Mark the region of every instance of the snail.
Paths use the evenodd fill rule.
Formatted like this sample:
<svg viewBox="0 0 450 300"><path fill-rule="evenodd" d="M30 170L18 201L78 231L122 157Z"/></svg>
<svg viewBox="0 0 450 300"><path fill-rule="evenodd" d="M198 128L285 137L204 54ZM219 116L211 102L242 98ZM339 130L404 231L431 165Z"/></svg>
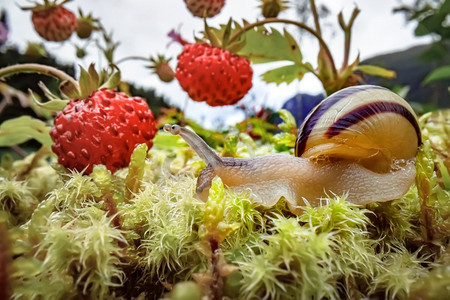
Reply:
<svg viewBox="0 0 450 300"><path fill-rule="evenodd" d="M421 142L421 134L416 115L408 103L398 95L382 87L370 85L362 85L345 88L331 95L316 106L303 123L296 141L295 156L284 154L273 154L244 159L225 157L221 158L195 133L183 127L166 124L164 130L181 136L195 151L208 166L198 175L196 193L199 198L206 202L213 177L219 176L225 185L238 192L250 190L253 200L264 206L271 207L283 196L286 200L290 210L297 214L301 213L300 207L306 203L317 206L322 198L331 195L346 195L347 201L361 205L373 202L383 202L400 198L408 191L415 178L415 157Z"/></svg>

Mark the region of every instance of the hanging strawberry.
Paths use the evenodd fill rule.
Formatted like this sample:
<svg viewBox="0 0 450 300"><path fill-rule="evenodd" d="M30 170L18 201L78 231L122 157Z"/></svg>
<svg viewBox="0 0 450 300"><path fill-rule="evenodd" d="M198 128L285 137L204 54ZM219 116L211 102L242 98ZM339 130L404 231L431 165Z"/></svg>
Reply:
<svg viewBox="0 0 450 300"><path fill-rule="evenodd" d="M216 15L220 12L223 7L225 3L225 0L184 0L188 9L194 16L202 18L205 17L212 17Z"/></svg>
<svg viewBox="0 0 450 300"><path fill-rule="evenodd" d="M32 22L37 33L43 38L48 41L55 41L59 42L64 41L70 38L73 32L77 31L77 18L73 12L63 7L63 4L71 0L65 0L58 4L56 0L44 0L43 4L37 4L32 7L23 7L22 9L32 11Z"/></svg>
<svg viewBox="0 0 450 300"><path fill-rule="evenodd" d="M234 54L231 50L237 51L243 44L234 44L228 45L227 40L228 38L226 34L220 41L213 31L205 24L205 31L209 41L205 40L194 43L184 43L183 51L178 56L178 61L175 76L182 88L194 101L205 102L211 106L233 105L243 98L248 92L252 86L252 81L253 71L247 58Z"/></svg>

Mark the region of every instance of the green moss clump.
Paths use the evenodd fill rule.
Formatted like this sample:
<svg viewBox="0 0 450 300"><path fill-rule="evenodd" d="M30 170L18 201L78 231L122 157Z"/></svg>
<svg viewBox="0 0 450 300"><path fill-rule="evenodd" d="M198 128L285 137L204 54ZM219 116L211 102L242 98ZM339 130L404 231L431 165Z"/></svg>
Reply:
<svg viewBox="0 0 450 300"><path fill-rule="evenodd" d="M56 168L54 160L44 151L14 163L6 157L2 160L0 170L0 221L6 238L0 242L0 266L6 266L8 277L1 279L9 284L12 299L82 299L178 298L183 288L193 286L197 289L194 297L207 296L218 299L225 297L232 299L343 299L348 298L437 299L449 290L450 192L447 182L448 162L444 154L448 151L449 130L432 117L421 119L424 140L416 161L417 177L415 183L403 198L389 202L358 206L347 202L343 194L325 199L320 207L304 206L300 216L292 215L283 199L272 208L259 207L246 193L237 194L228 189L218 177L214 179L207 204L194 197L197 173L206 166L180 139L162 135L149 152L144 146L134 152L130 166L112 174L102 166L96 166L89 176ZM248 134L231 135L222 151L237 157L246 157L279 151L291 152L294 125L285 115L283 131L269 143L252 140ZM46 174L45 184L39 187L39 174Z"/></svg>

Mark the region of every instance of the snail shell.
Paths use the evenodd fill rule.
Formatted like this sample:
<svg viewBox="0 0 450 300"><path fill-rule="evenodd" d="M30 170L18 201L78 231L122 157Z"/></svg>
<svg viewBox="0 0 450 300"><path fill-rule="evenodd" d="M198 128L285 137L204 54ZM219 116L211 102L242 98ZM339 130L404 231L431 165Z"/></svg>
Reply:
<svg viewBox="0 0 450 300"><path fill-rule="evenodd" d="M377 86L367 85L346 88L332 95L321 102L309 115L305 120L302 126L296 142L295 155L316 161L327 160L334 158L354 160L359 162L367 168L377 172L388 172L395 161L413 159L421 142L421 134L416 116L410 105L401 97L387 89Z"/></svg>

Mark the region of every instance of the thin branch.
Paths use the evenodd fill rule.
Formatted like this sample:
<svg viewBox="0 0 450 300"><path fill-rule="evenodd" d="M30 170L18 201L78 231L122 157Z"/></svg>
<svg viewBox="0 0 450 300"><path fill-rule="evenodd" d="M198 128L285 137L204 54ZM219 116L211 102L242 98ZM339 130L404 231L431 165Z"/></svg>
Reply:
<svg viewBox="0 0 450 300"><path fill-rule="evenodd" d="M357 16L360 12L360 10L356 7L353 11L352 15L348 23L346 24L343 18L343 15L341 11L338 16L338 20L341 27L344 32L344 59L342 67L342 69L345 69L348 65L350 51L351 39L351 32L353 24Z"/></svg>
<svg viewBox="0 0 450 300"><path fill-rule="evenodd" d="M129 57L125 57L118 60L115 64L117 65L123 62L130 60L138 60L145 61L149 62L150 61L149 58L144 57L140 56L127 56Z"/></svg>
<svg viewBox="0 0 450 300"><path fill-rule="evenodd" d="M69 82L79 89L79 86L76 80L69 75L64 72L57 69L53 67L39 64L29 63L31 64L18 64L6 67L0 69L0 78L7 77L17 74L22 73L36 73L46 75L60 80L61 81L67 81Z"/></svg>
<svg viewBox="0 0 450 300"><path fill-rule="evenodd" d="M315 2L315 0L310 0L310 4L312 13L313 13L314 21L316 29L316 31L318 34L318 35L322 36L321 31L321 30L318 13L317 10Z"/></svg>

